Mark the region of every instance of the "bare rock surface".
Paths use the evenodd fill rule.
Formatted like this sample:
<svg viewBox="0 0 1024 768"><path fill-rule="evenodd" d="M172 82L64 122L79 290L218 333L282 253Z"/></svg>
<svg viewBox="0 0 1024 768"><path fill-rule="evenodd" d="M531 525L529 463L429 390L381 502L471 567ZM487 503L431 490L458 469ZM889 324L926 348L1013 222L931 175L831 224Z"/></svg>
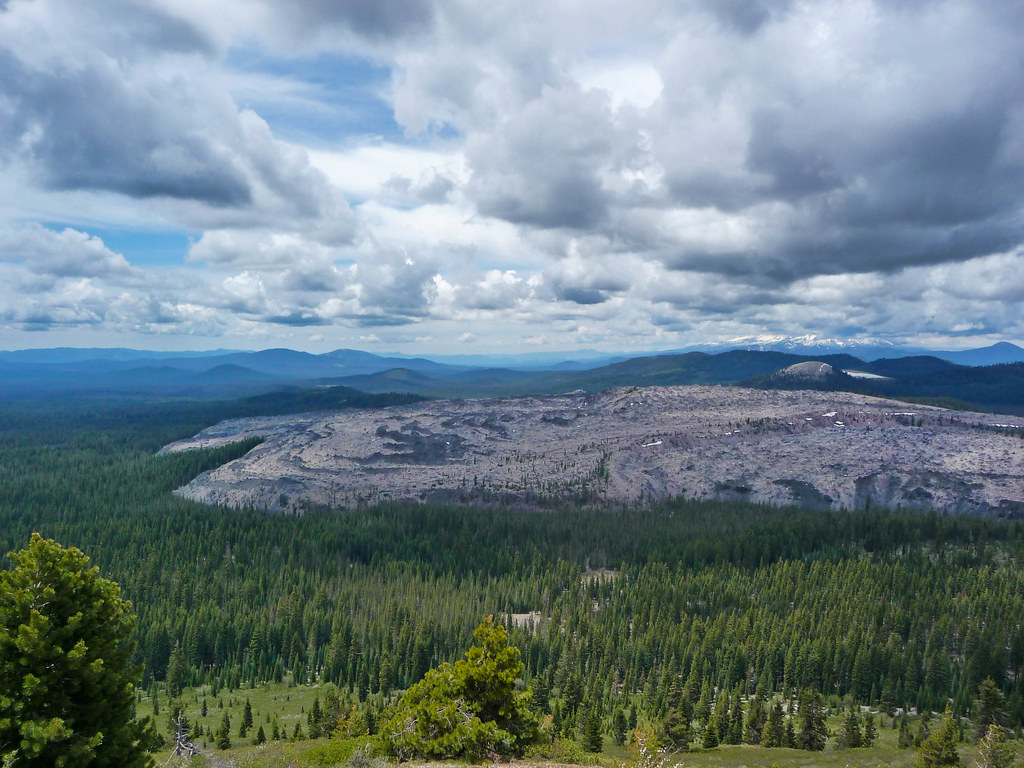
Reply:
<svg viewBox="0 0 1024 768"><path fill-rule="evenodd" d="M830 507L898 506L1010 517L1024 517L1024 419L941 409L839 392L769 391L716 386L617 389L594 395L581 392L560 395L480 400L433 401L380 410L354 410L226 421L161 450L174 451L213 446L257 435L265 440L245 456L198 477L177 493L207 503L295 512L314 506L350 506L399 499L539 505L563 503L642 504L674 496Z"/></svg>

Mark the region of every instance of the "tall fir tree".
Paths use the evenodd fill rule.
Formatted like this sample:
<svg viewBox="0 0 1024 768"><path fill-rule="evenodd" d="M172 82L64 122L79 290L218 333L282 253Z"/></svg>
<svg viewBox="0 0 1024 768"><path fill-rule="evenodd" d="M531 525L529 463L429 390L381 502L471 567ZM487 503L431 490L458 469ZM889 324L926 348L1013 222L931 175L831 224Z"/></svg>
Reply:
<svg viewBox="0 0 1024 768"><path fill-rule="evenodd" d="M129 639L134 622L129 603L121 598L119 585L102 577L81 550L64 547L35 533L26 549L8 555L14 567L0 574L0 763L29 768L60 765L70 768L142 767L153 764L145 749L151 738L146 725L135 720L135 687L140 673L129 664L132 648Z"/></svg>
<svg viewBox="0 0 1024 768"><path fill-rule="evenodd" d="M776 700L769 710L767 719L763 727L760 745L766 747L781 747L785 745L786 738L784 716L782 709L781 701Z"/></svg>
<svg viewBox="0 0 1024 768"><path fill-rule="evenodd" d="M814 751L824 750L828 736L825 706L816 688L811 687L804 690L800 699L798 711L799 730L797 734L797 746L802 749Z"/></svg>
<svg viewBox="0 0 1024 768"><path fill-rule="evenodd" d="M992 677L988 677L980 683L977 696L973 703L972 714L975 738L982 739L986 734L990 725L997 725L1001 726L1005 724L1007 704L1006 698Z"/></svg>
<svg viewBox="0 0 1024 768"><path fill-rule="evenodd" d="M588 752L599 753L603 751L602 721L600 708L597 703L592 703L588 708L588 712L584 730L584 747Z"/></svg>
<svg viewBox="0 0 1024 768"><path fill-rule="evenodd" d="M744 727L744 743L755 745L760 743L766 717L763 704L761 699L755 696L748 700L746 717Z"/></svg>
<svg viewBox="0 0 1024 768"><path fill-rule="evenodd" d="M617 708L614 713L612 719L612 731L613 743L617 746L623 746L626 740L627 724L627 718L621 708Z"/></svg>

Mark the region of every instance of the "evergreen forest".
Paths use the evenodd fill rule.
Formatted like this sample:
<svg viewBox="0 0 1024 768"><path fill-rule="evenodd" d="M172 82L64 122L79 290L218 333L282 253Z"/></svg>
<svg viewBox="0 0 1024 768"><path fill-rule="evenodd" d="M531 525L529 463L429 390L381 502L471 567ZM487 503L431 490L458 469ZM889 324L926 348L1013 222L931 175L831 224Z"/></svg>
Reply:
<svg viewBox="0 0 1024 768"><path fill-rule="evenodd" d="M229 415L309 407L305 399L292 401L114 403L105 401L8 403L0 412L0 543L5 551L22 549L34 531L85 552L123 591L136 615L134 661L143 667L142 687L233 689L269 682L330 683L364 705L371 722L437 665L461 659L483 617L493 615L522 654L521 684L556 736L618 739L625 726L662 723L681 707L706 734L716 721L716 739L744 739L743 727L714 719L732 701L794 700L814 689L836 706L869 705L890 713L904 707L971 717L985 680L1000 692L1003 725L1019 730L1024 720L1024 523L884 510L825 512L677 500L649 509L564 509L543 511L397 504L287 516L207 507L173 496L172 489L253 447L251 441L211 450L155 456L157 448ZM329 407L387 405L395 396L358 396Z"/></svg>

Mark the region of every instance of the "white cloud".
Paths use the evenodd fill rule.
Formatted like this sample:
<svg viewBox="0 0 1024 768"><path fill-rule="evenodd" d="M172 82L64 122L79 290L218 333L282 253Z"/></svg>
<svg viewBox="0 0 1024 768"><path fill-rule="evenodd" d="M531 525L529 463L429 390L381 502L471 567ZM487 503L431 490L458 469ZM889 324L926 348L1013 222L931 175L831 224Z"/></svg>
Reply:
<svg viewBox="0 0 1024 768"><path fill-rule="evenodd" d="M327 343L330 333L289 336L297 325L373 326L375 333L349 336L366 344L456 344L468 323L479 342L656 347L765 330L935 338L1024 334L1020 283L1024 176L1024 14L1016 2L896 4L880 0L762 3L654 0L499 4L462 0L354 2L255 0L73 3L69 0L9 0L0 16L0 316L7 329L96 329L111 334L157 333ZM95 234L127 228L195 233L179 264L154 266L143 246L120 254ZM361 59L391 81L355 91L336 88ZM347 122L350 111L366 118L357 132Z"/></svg>
<svg viewBox="0 0 1024 768"><path fill-rule="evenodd" d="M29 225L15 229L0 230L0 259L20 262L33 272L61 277L92 277L125 279L139 274L122 255L112 251L97 237L69 228L57 232L38 225Z"/></svg>

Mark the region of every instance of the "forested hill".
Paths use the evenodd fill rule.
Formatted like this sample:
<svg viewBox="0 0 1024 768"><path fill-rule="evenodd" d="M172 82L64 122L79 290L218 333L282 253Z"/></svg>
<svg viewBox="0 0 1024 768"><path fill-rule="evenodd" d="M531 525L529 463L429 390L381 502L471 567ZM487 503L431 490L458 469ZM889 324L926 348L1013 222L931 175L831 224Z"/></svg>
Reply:
<svg viewBox="0 0 1024 768"><path fill-rule="evenodd" d="M153 435L188 434L197 414L161 408L51 414L51 428L39 430L33 417L6 409L0 416L0 541L8 549L24 547L32 530L87 551L106 574L120 583L137 611L137 656L150 682L172 672L186 682L209 681L221 686L294 675L300 680L333 681L376 707L438 663L460 657L481 617L493 612L510 625L513 642L523 649L528 684L549 693L561 729L573 734L582 702L599 702L607 715L635 703L653 722L664 710L674 680L697 702L714 689L788 693L807 685L861 702L940 708L949 697L963 713L983 679L991 675L1007 694L1014 723L1024 716L1024 527L1015 523L883 511L826 513L722 503L669 503L650 510L528 512L397 505L288 518L202 507L169 494L191 476L247 450L249 445L153 457Z"/></svg>
<svg viewBox="0 0 1024 768"><path fill-rule="evenodd" d="M581 389L594 393L614 387L719 384L836 389L887 397L953 401L986 410L1014 413L1024 412L1024 362L980 366L961 365L944 358L921 355L868 361L845 353L817 356L770 350L688 351L581 364L569 361L539 369L516 369L444 364L418 358L388 358L343 349L322 356L280 349L218 355L135 357L123 359L110 349L111 357L89 357L86 350L64 350L65 354L0 353L0 402L14 400L46 400L58 396L101 401L105 398L136 402L161 398L179 401L221 400L291 391L340 387L381 394L404 392L435 398L482 397L557 393ZM774 373L799 363L819 361L831 365L837 374L827 381L781 383L772 379ZM1001 359L990 355L958 357L962 360Z"/></svg>

